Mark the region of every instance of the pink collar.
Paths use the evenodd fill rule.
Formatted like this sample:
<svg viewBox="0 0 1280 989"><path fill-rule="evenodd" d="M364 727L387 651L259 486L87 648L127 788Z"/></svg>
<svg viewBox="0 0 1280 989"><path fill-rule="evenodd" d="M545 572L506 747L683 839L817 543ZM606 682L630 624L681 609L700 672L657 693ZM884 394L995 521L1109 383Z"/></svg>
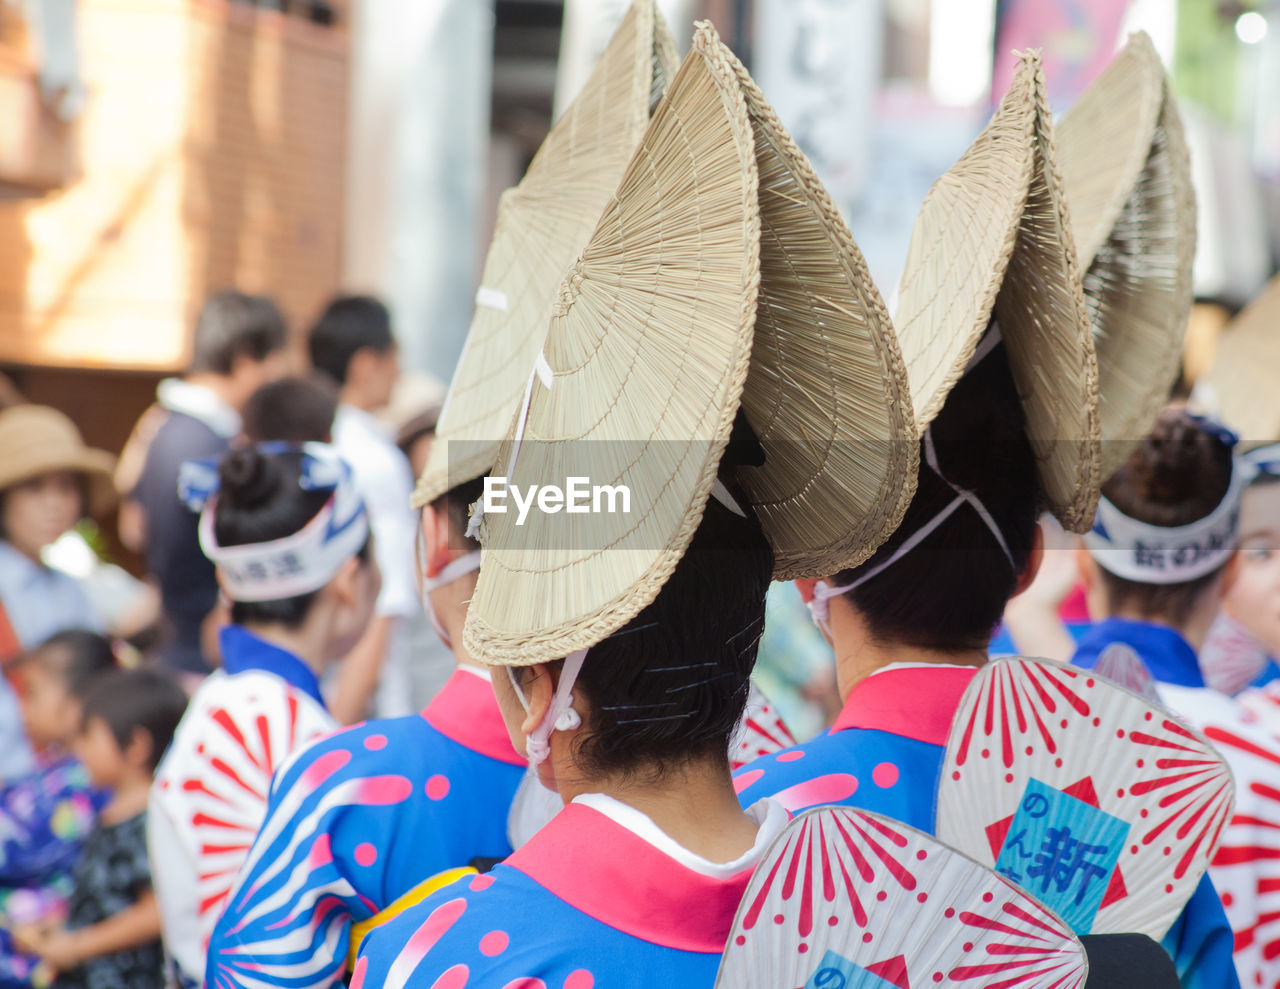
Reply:
<svg viewBox="0 0 1280 989"><path fill-rule="evenodd" d="M921 665L887 669L869 676L854 686L831 731L836 732L852 728L873 729L940 746L946 746L954 717L964 692L977 672L977 668L944 666L929 667Z"/></svg>
<svg viewBox="0 0 1280 989"><path fill-rule="evenodd" d="M485 678L457 668L441 690L422 712L422 716L432 727L459 744L489 758L509 764L523 766L527 763L513 748L490 682Z"/></svg>
<svg viewBox="0 0 1280 989"><path fill-rule="evenodd" d="M595 809L573 802L505 861L579 911L615 929L649 942L685 951L720 954L724 948L738 904L743 896L752 871L751 867L726 880L718 880L689 869Z"/></svg>

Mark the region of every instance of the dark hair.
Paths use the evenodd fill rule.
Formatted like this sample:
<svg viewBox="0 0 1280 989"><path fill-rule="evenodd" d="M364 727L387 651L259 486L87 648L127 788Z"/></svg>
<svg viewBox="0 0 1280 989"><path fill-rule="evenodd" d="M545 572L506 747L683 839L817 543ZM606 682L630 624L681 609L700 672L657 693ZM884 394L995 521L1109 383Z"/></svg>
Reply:
<svg viewBox="0 0 1280 989"><path fill-rule="evenodd" d="M382 302L370 296L347 296L334 298L311 330L308 341L311 362L315 368L325 373L339 385L345 384L351 360L358 351L367 348L383 354L395 346L388 310Z"/></svg>
<svg viewBox="0 0 1280 989"><path fill-rule="evenodd" d="M269 298L232 291L223 291L211 295L205 302L197 319L194 333L191 372L210 372L222 375L230 375L236 358L245 357L259 362L286 345L286 328L279 310Z"/></svg>
<svg viewBox="0 0 1280 989"><path fill-rule="evenodd" d="M248 399L242 411L242 431L250 443L257 443L274 441L299 444L312 441L329 443L337 404L336 391L328 380L319 376L309 377L290 376L261 385Z"/></svg>
<svg viewBox="0 0 1280 989"><path fill-rule="evenodd" d="M848 594L876 641L942 652L955 652L986 647L1031 556L1038 515L1038 474L1035 456L1027 437L1022 408L1002 343L958 381L930 428L940 471L950 482L975 494L995 521L1013 558L1011 563L977 512L967 505L960 506L914 548ZM957 495L927 464L922 440L917 490L900 526L866 563L835 576L835 585L848 584L892 555L902 543L935 518Z"/></svg>
<svg viewBox="0 0 1280 989"><path fill-rule="evenodd" d="M591 702L591 731L579 734L575 757L592 774L651 774L656 780L671 769L708 756L724 761L728 772L728 745L744 709L760 636L764 627L765 597L773 571L773 553L754 517L739 517L711 498L688 549L653 602L616 633L591 648L575 686Z"/></svg>
<svg viewBox="0 0 1280 989"><path fill-rule="evenodd" d="M153 772L170 743L187 705L187 697L180 687L166 674L150 669L120 669L104 673L94 680L84 697L82 723L86 725L95 717L104 721L121 749L127 747L138 729L144 730L151 739L150 767Z"/></svg>
<svg viewBox="0 0 1280 989"><path fill-rule="evenodd" d="M14 661L14 668L26 665L37 665L63 680L70 695L82 697L86 688L100 675L117 667L116 659L110 641L100 634L82 629L68 629L52 635Z"/></svg>
<svg viewBox="0 0 1280 989"><path fill-rule="evenodd" d="M1190 524L1211 514L1223 500L1231 483L1233 459L1232 449L1201 427L1200 422L1179 406L1170 406L1161 411L1154 428L1103 487L1102 494L1123 514L1139 522L1169 528ZM1144 617L1162 619L1176 624L1193 608L1199 596L1214 584L1223 568L1189 581L1172 584L1149 584L1116 576L1100 566L1101 577L1111 609L1133 609Z"/></svg>
<svg viewBox="0 0 1280 989"><path fill-rule="evenodd" d="M443 512L448 519L450 531L450 540L453 547L470 551L480 549L480 542L465 535L470 519L470 507L483 496L484 474L482 476L460 484L440 495L432 503L432 507L438 512Z"/></svg>
<svg viewBox="0 0 1280 989"><path fill-rule="evenodd" d="M296 449L269 454L251 446L228 451L220 463L220 486L214 520L214 532L220 546L230 546L270 542L297 533L321 511L330 496L328 491L303 489L300 484L302 452ZM272 601L232 603L231 620L235 623L280 624L294 628L302 623L314 602L318 591L294 597ZM367 541L360 554L361 559L368 559L369 545Z"/></svg>

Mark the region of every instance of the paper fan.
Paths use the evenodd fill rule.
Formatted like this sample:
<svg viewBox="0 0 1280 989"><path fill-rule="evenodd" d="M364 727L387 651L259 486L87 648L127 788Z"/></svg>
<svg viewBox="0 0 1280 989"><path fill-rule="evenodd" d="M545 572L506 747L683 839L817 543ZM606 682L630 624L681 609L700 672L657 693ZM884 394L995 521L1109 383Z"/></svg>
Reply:
<svg viewBox="0 0 1280 989"><path fill-rule="evenodd" d="M1262 687L1250 688L1240 693L1236 700L1248 718L1257 722L1265 731L1280 738L1280 681L1273 681Z"/></svg>
<svg viewBox="0 0 1280 989"><path fill-rule="evenodd" d="M749 695L742 719L730 742L730 768L735 771L755 759L795 745L796 740L778 712L754 681L750 681Z"/></svg>
<svg viewBox="0 0 1280 989"><path fill-rule="evenodd" d="M1099 489L1100 436L1097 367L1072 238L1065 212L1039 54L1023 54L1010 87L991 121L962 157L932 187L915 222L900 285L895 324L908 370L917 429L922 431L934 420L995 315L1027 420L1027 434L1039 463L1039 485L1047 504L1065 528L1080 533L1092 525Z"/></svg>
<svg viewBox="0 0 1280 989"><path fill-rule="evenodd" d="M1208 632L1198 655L1199 665L1207 686L1227 696L1234 696L1251 685L1259 676L1270 661L1267 651L1247 629L1223 612L1219 612Z"/></svg>
<svg viewBox="0 0 1280 989"><path fill-rule="evenodd" d="M1057 125L1058 159L1080 262L1098 358L1103 480L1110 476L1150 430L1177 377L1192 299L1192 268L1196 231L1195 199L1191 181L1190 162L1178 112L1161 61L1146 33L1138 32Z"/></svg>
<svg viewBox="0 0 1280 989"><path fill-rule="evenodd" d="M1136 694L1157 705L1160 705L1160 697L1153 677L1136 652L1130 647L1122 643L1115 642L1106 646L1102 651L1094 668L1096 674Z"/></svg>
<svg viewBox="0 0 1280 989"><path fill-rule="evenodd" d="M1275 985L1280 976L1280 741L1260 728L1238 724L1202 726L1205 735L1228 761L1236 781L1236 811L1224 833L1211 867L1211 876L1235 936L1235 962L1243 986Z"/></svg>
<svg viewBox="0 0 1280 989"><path fill-rule="evenodd" d="M649 110L675 72L674 44L654 0L635 0L576 99L551 129L521 182L501 196L495 232L486 258L471 328L437 424L436 437L414 494L415 507L427 504L451 488L480 476L492 467L546 335L552 305L564 275L587 242L606 204L614 193L649 119Z"/></svg>
<svg viewBox="0 0 1280 989"><path fill-rule="evenodd" d="M937 985L1015 989L1076 989L1084 984L1088 969L1083 947L1060 918L1006 879L932 838L889 818L844 807L818 807L799 816L779 835L755 869L733 923L715 984L718 989L801 987L805 989L905 989Z"/></svg>
<svg viewBox="0 0 1280 989"><path fill-rule="evenodd" d="M1006 659L989 662L970 683L957 712L940 777L937 818L939 837L1016 881L1055 910L1079 933L1133 932L1159 939L1169 928L1204 873L1232 810L1233 781L1227 765L1206 739L1154 704L1089 672L1043 660Z"/></svg>

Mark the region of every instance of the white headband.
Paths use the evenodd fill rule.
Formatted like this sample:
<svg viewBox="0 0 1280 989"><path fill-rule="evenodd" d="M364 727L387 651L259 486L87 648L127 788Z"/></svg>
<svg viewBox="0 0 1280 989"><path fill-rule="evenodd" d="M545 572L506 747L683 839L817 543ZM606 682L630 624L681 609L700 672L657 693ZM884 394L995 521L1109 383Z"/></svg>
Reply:
<svg viewBox="0 0 1280 989"><path fill-rule="evenodd" d="M296 533L264 543L221 546L215 533L218 481L216 461L194 461L184 464L180 477L180 495L194 510L200 510L199 540L202 551L216 566L227 594L234 601L250 603L286 599L314 592L327 584L345 561L359 553L369 538L369 526L364 504L356 490L349 468L329 445L309 443L299 447L277 444L261 444L258 450L268 455L301 451L299 486L306 490L328 490L331 494L317 515Z"/></svg>
<svg viewBox="0 0 1280 989"><path fill-rule="evenodd" d="M1094 527L1084 537L1085 546L1098 565L1118 577L1142 583L1163 585L1188 582L1211 573L1225 564L1236 547L1241 495L1249 477L1238 461L1234 459L1229 487L1220 504L1204 518L1180 527L1160 527L1141 522L1127 516L1105 497L1100 497Z"/></svg>

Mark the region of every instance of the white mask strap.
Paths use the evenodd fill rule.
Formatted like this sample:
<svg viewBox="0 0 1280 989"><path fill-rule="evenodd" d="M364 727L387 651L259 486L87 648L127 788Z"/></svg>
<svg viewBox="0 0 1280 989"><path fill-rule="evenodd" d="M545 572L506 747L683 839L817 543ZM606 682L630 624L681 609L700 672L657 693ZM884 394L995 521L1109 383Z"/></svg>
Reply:
<svg viewBox="0 0 1280 989"><path fill-rule="evenodd" d="M834 587L823 581L818 581L813 588L813 597L808 606L814 621L826 631L829 618L829 600L844 594L874 578L914 549L963 504L968 504L979 516L998 543L1010 565L1014 567L1013 557L996 522L975 494L954 484L942 474L938 464L930 428L924 434L925 457L927 466L956 493L956 497L926 523L903 541L888 558L861 574L849 584Z"/></svg>
<svg viewBox="0 0 1280 989"><path fill-rule="evenodd" d="M589 650L574 651L564 660L558 685L542 721L526 739L526 755L531 766L538 766L550 756L549 739L553 731L569 731L581 726L581 718L572 706L573 700L572 690ZM508 667L508 673L518 698L525 711L530 710L527 699L519 684L513 668Z"/></svg>
<svg viewBox="0 0 1280 989"><path fill-rule="evenodd" d="M453 582L463 576L476 571L480 568L482 555L480 550L473 550L449 562L436 575L423 579L423 586L424 594Z"/></svg>

